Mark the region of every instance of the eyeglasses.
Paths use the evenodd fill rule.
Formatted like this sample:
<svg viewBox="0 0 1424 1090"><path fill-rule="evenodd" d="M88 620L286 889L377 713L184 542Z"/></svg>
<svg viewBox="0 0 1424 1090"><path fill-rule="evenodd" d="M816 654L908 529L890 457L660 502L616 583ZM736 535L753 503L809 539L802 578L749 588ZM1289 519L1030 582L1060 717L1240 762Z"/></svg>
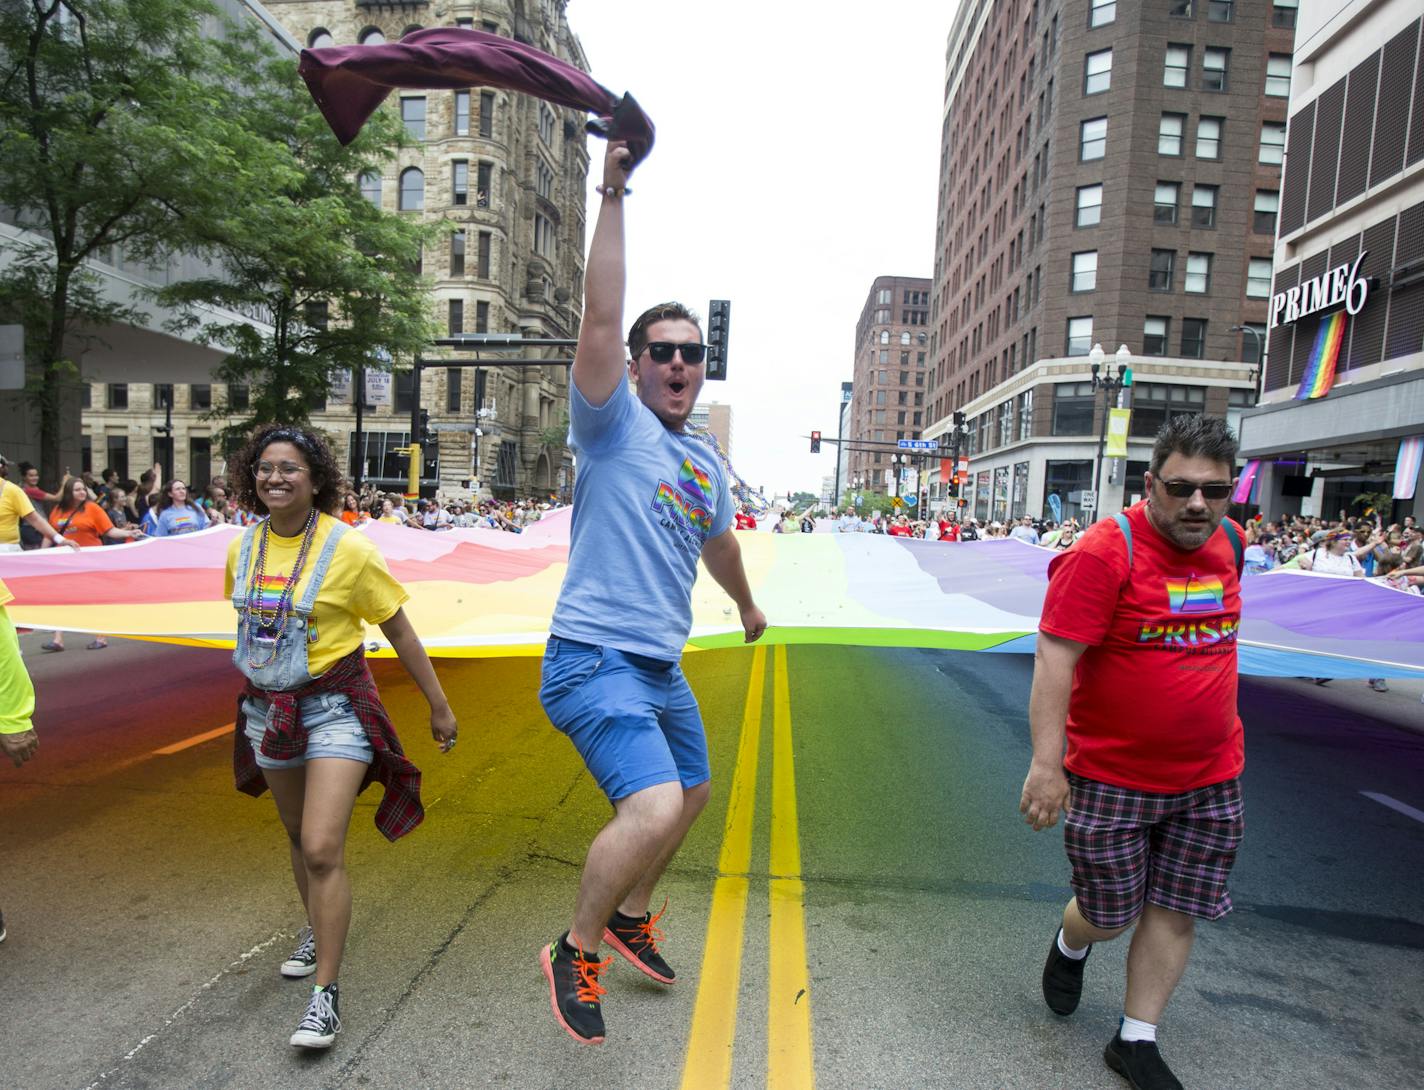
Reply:
<svg viewBox="0 0 1424 1090"><path fill-rule="evenodd" d="M269 480L276 476L284 479L293 479L303 473L309 472L308 468L289 463L277 465L267 462L259 462L253 468L254 477L258 480Z"/></svg>
<svg viewBox="0 0 1424 1090"><path fill-rule="evenodd" d="M1229 498L1234 482L1200 482L1181 480L1159 480L1158 482L1168 495L1175 498L1189 499L1199 490L1205 500L1219 500Z"/></svg>
<svg viewBox="0 0 1424 1090"><path fill-rule="evenodd" d="M679 343L658 341L648 343L645 348L651 360L658 364L670 363L676 353L680 353L684 362L689 365L697 365L702 363L705 357L707 346L699 342Z"/></svg>

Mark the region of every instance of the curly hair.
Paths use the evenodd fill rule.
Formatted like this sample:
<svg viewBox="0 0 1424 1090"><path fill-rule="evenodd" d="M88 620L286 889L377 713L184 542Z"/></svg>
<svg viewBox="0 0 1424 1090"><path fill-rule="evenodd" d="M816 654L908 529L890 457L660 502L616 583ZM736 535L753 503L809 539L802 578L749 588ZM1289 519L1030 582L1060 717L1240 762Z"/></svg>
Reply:
<svg viewBox="0 0 1424 1090"><path fill-rule="evenodd" d="M681 303L670 301L650 308L641 314L630 329L627 342L630 358L636 360L641 354L648 342L647 330L654 323L667 320L685 320L697 326L700 337L702 333L701 322L695 313Z"/></svg>
<svg viewBox="0 0 1424 1090"><path fill-rule="evenodd" d="M340 509L345 488L344 476L327 442L320 434L292 425L270 424L259 428L228 464L235 471L229 475L234 482L233 497L240 506L261 515L269 513L256 488L255 468L266 448L274 443L283 442L293 445L305 456L310 472L314 492L313 505L318 511L335 516Z"/></svg>

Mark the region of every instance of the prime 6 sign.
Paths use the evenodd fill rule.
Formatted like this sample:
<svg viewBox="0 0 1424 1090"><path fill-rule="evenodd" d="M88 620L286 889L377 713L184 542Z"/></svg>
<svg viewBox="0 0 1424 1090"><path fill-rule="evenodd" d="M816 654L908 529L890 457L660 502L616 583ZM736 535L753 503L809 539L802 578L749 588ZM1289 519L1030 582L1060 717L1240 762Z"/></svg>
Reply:
<svg viewBox="0 0 1424 1090"><path fill-rule="evenodd" d="M1357 315L1365 304L1370 284L1368 279L1357 277L1357 271L1369 251L1359 253L1353 264L1342 264L1284 292L1276 293L1271 301L1270 327L1289 324L1324 310L1344 304L1349 316Z"/></svg>

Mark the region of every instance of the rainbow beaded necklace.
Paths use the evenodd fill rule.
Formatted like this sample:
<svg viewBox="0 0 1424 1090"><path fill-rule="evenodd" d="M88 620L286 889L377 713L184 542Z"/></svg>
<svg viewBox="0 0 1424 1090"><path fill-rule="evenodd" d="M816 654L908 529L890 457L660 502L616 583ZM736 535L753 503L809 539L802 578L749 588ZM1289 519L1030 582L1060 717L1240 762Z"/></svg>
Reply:
<svg viewBox="0 0 1424 1090"><path fill-rule="evenodd" d="M295 590L314 541L319 512L314 507L309 515L297 557L276 604L270 610L264 609L262 592L266 582L266 568L268 545L271 536L270 515L265 517L258 533L258 548L256 559L252 564L243 623L248 626L249 666L257 670L272 665L280 647L280 641L289 624ZM260 634L263 643L269 643L266 658L258 662L252 651Z"/></svg>

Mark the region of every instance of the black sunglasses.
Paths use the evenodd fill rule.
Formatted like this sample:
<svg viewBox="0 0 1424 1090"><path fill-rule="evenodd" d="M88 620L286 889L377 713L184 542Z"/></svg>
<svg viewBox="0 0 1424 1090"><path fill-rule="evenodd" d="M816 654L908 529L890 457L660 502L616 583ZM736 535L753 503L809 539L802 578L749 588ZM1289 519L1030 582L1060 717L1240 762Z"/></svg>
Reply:
<svg viewBox="0 0 1424 1090"><path fill-rule="evenodd" d="M1180 480L1159 480L1158 482L1169 496L1176 498L1189 499L1199 490L1205 500L1219 500L1228 498L1231 494L1233 486L1232 482L1199 482Z"/></svg>
<svg viewBox="0 0 1424 1090"><path fill-rule="evenodd" d="M703 362L707 347L704 343L692 342L688 343L658 342L648 342L646 349L651 360L656 363L662 364L671 362L675 354L680 352L684 363L695 366Z"/></svg>

